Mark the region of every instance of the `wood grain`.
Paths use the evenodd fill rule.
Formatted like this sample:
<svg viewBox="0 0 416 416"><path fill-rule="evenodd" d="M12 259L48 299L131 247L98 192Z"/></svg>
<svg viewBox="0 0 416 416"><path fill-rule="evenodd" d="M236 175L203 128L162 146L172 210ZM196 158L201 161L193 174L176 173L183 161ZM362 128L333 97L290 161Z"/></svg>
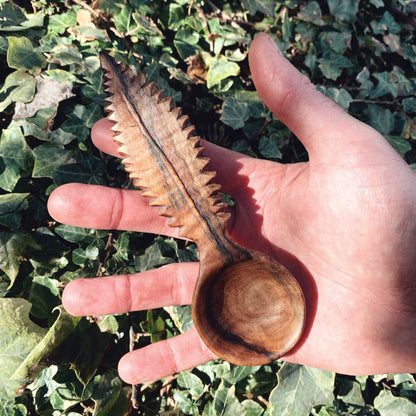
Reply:
<svg viewBox="0 0 416 416"><path fill-rule="evenodd" d="M113 123L114 138L120 146L119 151L126 169L136 185L149 200L150 205L159 206L159 214L170 218L169 225L180 228L180 236L196 242L200 256L200 270L192 305L193 320L202 340L219 356L235 364L256 365L275 360L294 347L302 334L305 318L305 304L303 294L296 280L281 264L258 252L244 248L232 240L224 227L229 217L226 204L219 193L220 186L213 182L216 173L207 169L209 159L203 156L203 150L188 117L183 115L181 109L173 106L172 98L165 98L163 91L158 89L155 83L146 83L143 74L136 75L132 69L118 63L110 56L103 53L99 55L104 73L108 116Z"/></svg>

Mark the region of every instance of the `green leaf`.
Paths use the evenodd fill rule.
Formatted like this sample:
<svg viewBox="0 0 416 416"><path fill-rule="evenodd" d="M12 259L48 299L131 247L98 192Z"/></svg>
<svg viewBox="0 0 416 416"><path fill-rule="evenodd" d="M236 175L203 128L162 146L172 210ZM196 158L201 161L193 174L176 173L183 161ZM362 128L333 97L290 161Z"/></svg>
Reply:
<svg viewBox="0 0 416 416"><path fill-rule="evenodd" d="M369 96L374 87L374 83L370 80L370 72L368 68L364 67L358 74L356 78L356 80L360 83L361 87L361 94L364 98Z"/></svg>
<svg viewBox="0 0 416 416"><path fill-rule="evenodd" d="M209 61L209 67L207 75L207 87L210 88L218 84L223 80L229 77L238 75L240 69L238 64L234 62L228 61L224 56L219 58L214 58Z"/></svg>
<svg viewBox="0 0 416 416"><path fill-rule="evenodd" d="M56 63L62 66L74 64L82 64L83 57L79 50L77 46L64 44L62 45L58 45L52 49L52 53L51 60Z"/></svg>
<svg viewBox="0 0 416 416"><path fill-rule="evenodd" d="M20 365L15 371L12 377L14 379L19 379L26 376L29 372L32 369L44 358L48 356L73 330L81 318L70 315L61 306L55 309L60 312L54 323L45 334L42 327L43 337L33 348Z"/></svg>
<svg viewBox="0 0 416 416"><path fill-rule="evenodd" d="M228 125L234 129L242 128L249 117L249 112L248 105L244 102L239 102L236 98L232 97L228 97L224 102L222 108L222 112L221 121Z"/></svg>
<svg viewBox="0 0 416 416"><path fill-rule="evenodd" d="M0 187L7 191L12 191L21 177L27 175L32 166L33 160L33 155L29 146L27 145L23 135L21 129L15 126L13 126L3 130L0 142Z"/></svg>
<svg viewBox="0 0 416 416"><path fill-rule="evenodd" d="M407 140L399 136L390 135L386 135L385 137L390 144L402 157L406 155L405 154L411 150L412 150L412 146L410 142Z"/></svg>
<svg viewBox="0 0 416 416"><path fill-rule="evenodd" d="M90 229L63 224L55 228L55 232L61 237L69 242L81 244L80 243L92 244L95 241L97 237L95 229Z"/></svg>
<svg viewBox="0 0 416 416"><path fill-rule="evenodd" d="M374 400L374 405L375 409L379 412L380 416L414 416L416 413L416 404L407 399L403 397L398 397L394 396L390 390L383 390Z"/></svg>
<svg viewBox="0 0 416 416"><path fill-rule="evenodd" d="M407 113L416 113L416 98L412 97L408 98L403 99L402 103L403 105L403 110Z"/></svg>
<svg viewBox="0 0 416 416"><path fill-rule="evenodd" d="M89 128L92 128L97 121L102 118L103 114L102 110L100 106L96 104L91 104L87 106L82 105L78 104L74 107L73 115L80 120L81 120L84 125Z"/></svg>
<svg viewBox="0 0 416 416"><path fill-rule="evenodd" d="M90 184L103 185L104 181L103 176L106 171L106 166L103 161L92 156L89 156L81 162L77 163L63 164L56 168L53 177L55 182L58 186L66 183L70 183L74 182Z"/></svg>
<svg viewBox="0 0 416 416"><path fill-rule="evenodd" d="M200 378L188 371L183 371L178 374L177 382L179 387L183 390L187 390L190 394L195 401L203 394L204 390L204 385Z"/></svg>
<svg viewBox="0 0 416 416"><path fill-rule="evenodd" d="M259 150L262 156L267 159L280 159L282 158L282 154L278 147L278 137L275 135L271 137L262 136L260 139L259 144Z"/></svg>
<svg viewBox="0 0 416 416"><path fill-rule="evenodd" d="M54 34L54 35L59 34L64 34L70 26L77 26L76 14L73 9L67 13L53 14L49 17L48 30Z"/></svg>
<svg viewBox="0 0 416 416"><path fill-rule="evenodd" d="M369 118L369 124L373 127L379 132L383 135L386 136L390 134L394 127L394 117L390 110L382 107L376 104L369 104L367 108L368 108Z"/></svg>
<svg viewBox="0 0 416 416"><path fill-rule="evenodd" d="M365 402L361 388L360 384L356 381L349 379L341 379L338 385L338 398L342 400L343 402L351 407L351 410L358 407L365 407Z"/></svg>
<svg viewBox="0 0 416 416"><path fill-rule="evenodd" d="M248 377L256 372L260 367L258 366L240 366L235 365L231 366L231 371L230 371L224 376L224 380L233 385Z"/></svg>
<svg viewBox="0 0 416 416"><path fill-rule="evenodd" d="M88 262L97 260L97 259L99 255L99 251L98 247L92 246L88 246L85 250L81 248L78 248L72 251L72 259L75 264L79 265L83 265L88 263Z"/></svg>
<svg viewBox="0 0 416 416"><path fill-rule="evenodd" d="M253 400L249 399L250 400L245 400L241 402L241 404L245 410L244 415L247 416L261 416L264 414L264 410L262 406L258 403Z"/></svg>
<svg viewBox="0 0 416 416"><path fill-rule="evenodd" d="M116 404L122 389L122 382L119 377L116 370L111 369L99 377L99 383L97 383L97 388L95 389L92 397L95 403L95 407L94 409L93 416L109 416L119 414L118 412L114 411L114 405Z"/></svg>
<svg viewBox="0 0 416 416"><path fill-rule="evenodd" d="M29 233L22 231L16 231L14 232L0 232L0 269L7 274L10 280L9 288L12 286L18 274L23 257L24 258L27 247L31 245L37 245Z"/></svg>
<svg viewBox="0 0 416 416"><path fill-rule="evenodd" d="M293 415L300 416L308 416L312 410L314 406L321 405L331 404L334 398L333 393L334 383L335 377L334 373L310 367L288 363L284 363L278 373L278 385L273 391L270 397L270 401L272 409L271 414L277 416L289 416Z"/></svg>
<svg viewBox="0 0 416 416"><path fill-rule="evenodd" d="M276 1L272 0L243 0L242 2L252 15L254 15L258 12L260 12L270 16L274 16L274 10L276 6Z"/></svg>
<svg viewBox="0 0 416 416"><path fill-rule="evenodd" d="M18 27L26 20L26 16L21 10L21 9L16 7L12 7L7 1L5 4L1 4L0 13L0 28L3 30L9 28L14 28ZM3 1L0 3L4 3Z"/></svg>
<svg viewBox="0 0 416 416"><path fill-rule="evenodd" d="M85 319L81 319L73 332L69 337L66 343L63 343L60 349L62 358L68 357L68 359L71 363L71 367L75 373L76 379L86 388L94 376L99 378L99 376L95 376L105 353L111 344L113 336L106 332L101 332L99 327L94 323L92 324Z"/></svg>
<svg viewBox="0 0 416 416"><path fill-rule="evenodd" d="M15 229L19 228L21 220L21 215L19 212L27 208L28 205L26 199L30 195L27 193L9 193L11 194L0 195L0 224L4 225L11 228Z"/></svg>
<svg viewBox="0 0 416 416"><path fill-rule="evenodd" d="M233 386L226 388L223 383L219 387L215 393L214 398L214 406L216 411L218 415L227 416L244 415L244 409L238 399L235 395L235 386Z"/></svg>
<svg viewBox="0 0 416 416"><path fill-rule="evenodd" d="M12 101L25 103L30 102L33 98L35 94L36 84L36 79L25 71L21 70L17 70L8 75L2 88L1 91L6 91L9 89L13 88L10 92L9 96Z"/></svg>
<svg viewBox="0 0 416 416"><path fill-rule="evenodd" d="M326 24L322 17L322 12L319 3L315 1L311 1L306 4L307 5L301 6L301 10L298 14L298 18L307 22L310 22L316 25L322 26Z"/></svg>
<svg viewBox="0 0 416 416"><path fill-rule="evenodd" d="M334 101L341 107L346 111L349 109L350 104L353 100L353 98L349 93L349 92L342 88L328 88L323 91L325 95L332 99ZM322 90L322 86L320 89Z"/></svg>
<svg viewBox="0 0 416 416"><path fill-rule="evenodd" d="M60 283L57 279L52 279L46 276L36 276L33 278L28 301L33 305L31 312L31 315L41 319L46 319L50 318L52 311L55 307L59 306L61 302L59 296L61 292L59 289Z"/></svg>
<svg viewBox="0 0 416 416"><path fill-rule="evenodd" d="M17 371L21 365L43 338L47 331L46 329L40 327L30 320L29 315L31 305L27 300L18 298L9 299L3 297L0 301L0 397L13 397L17 396L16 389L26 381L27 372Z"/></svg>
<svg viewBox="0 0 416 416"><path fill-rule="evenodd" d="M198 416L199 414L198 407L189 397L188 398L186 393L176 390L173 393L173 397L175 401L179 406L183 413L187 415Z"/></svg>
<svg viewBox="0 0 416 416"><path fill-rule="evenodd" d="M182 306L178 306L166 307L164 308L169 314L175 325L182 333L186 331L194 326L192 318L191 308L190 305L186 305Z"/></svg>
<svg viewBox="0 0 416 416"><path fill-rule="evenodd" d="M152 343L160 341L165 338L165 323L162 317L157 315L155 310L147 310L147 317L146 321L140 322L140 326L143 331L147 333L151 336L151 341Z"/></svg>
<svg viewBox="0 0 416 416"><path fill-rule="evenodd" d="M357 15L359 0L328 0L328 4L330 12L336 19L347 22L351 22L355 21Z"/></svg>
<svg viewBox="0 0 416 416"><path fill-rule="evenodd" d="M58 167L64 164L69 158L73 151L61 149L51 144L47 143L36 147L33 151L35 157L35 161L32 176L35 178L48 177L52 178L56 171Z"/></svg>
<svg viewBox="0 0 416 416"><path fill-rule="evenodd" d="M28 38L24 37L17 37L11 36L8 38L9 42L9 47L7 53L7 62L9 67L17 69L27 70L33 73L38 73L41 69L45 67L47 62L45 57L40 53L35 51L31 42Z"/></svg>
<svg viewBox="0 0 416 416"><path fill-rule="evenodd" d="M199 36L197 33L188 31L187 29L180 29L175 35L174 44L176 48L181 59L185 60L189 57L197 54L200 49L198 46Z"/></svg>
<svg viewBox="0 0 416 416"><path fill-rule="evenodd" d="M323 32L320 37L320 41L325 45L325 47L339 54L343 54L346 50L346 49L351 47L351 39L352 35L350 33L331 31L329 32Z"/></svg>
<svg viewBox="0 0 416 416"><path fill-rule="evenodd" d="M165 242L163 238L157 237L152 245L146 249L142 255L135 258L135 266L136 270L141 272L162 266L170 263L175 262L175 252L170 245Z"/></svg>
<svg viewBox="0 0 416 416"><path fill-rule="evenodd" d="M390 94L394 97L396 97L398 93L398 86L393 76L390 72L385 71L380 73L374 73L373 75L378 81L376 86L370 95L371 98L375 98L386 95L386 94Z"/></svg>

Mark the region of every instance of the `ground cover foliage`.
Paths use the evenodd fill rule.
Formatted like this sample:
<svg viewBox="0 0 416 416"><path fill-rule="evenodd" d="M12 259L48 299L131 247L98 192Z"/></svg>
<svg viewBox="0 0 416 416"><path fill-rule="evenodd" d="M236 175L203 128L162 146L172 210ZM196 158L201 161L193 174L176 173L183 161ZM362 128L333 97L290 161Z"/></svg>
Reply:
<svg viewBox="0 0 416 416"><path fill-rule="evenodd" d="M156 382L128 387L117 377L117 361L134 344L136 348L177 334L192 326L189 307L174 307L115 316L80 318L70 317L61 307L62 287L72 279L140 271L173 262L198 260L195 245L157 236L110 230L82 229L53 222L46 210L47 197L55 187L71 181L120 187L130 186L119 161L98 152L89 141L90 128L104 115L101 73L97 56L100 49L114 54L117 59L136 66L170 95L189 114L201 137L249 155L289 163L307 160L306 152L293 135L263 106L253 88L247 61L248 46L255 35L263 31L270 33L291 61L325 93L356 117L378 129L413 167L416 161L416 1L347 0L287 1L256 0L232 1L142 0L52 1L0 0L0 259L0 414L5 416L42 415L121 415L294 415L298 416L369 415L416 415L416 382L413 374L387 374L365 377L350 377L297 365L278 362L259 367L238 367L219 360Z"/></svg>

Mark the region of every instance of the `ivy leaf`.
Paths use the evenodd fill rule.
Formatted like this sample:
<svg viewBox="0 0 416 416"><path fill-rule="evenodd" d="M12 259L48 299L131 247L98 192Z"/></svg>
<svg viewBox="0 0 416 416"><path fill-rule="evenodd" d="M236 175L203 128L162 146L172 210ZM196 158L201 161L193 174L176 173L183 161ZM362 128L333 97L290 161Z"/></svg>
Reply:
<svg viewBox="0 0 416 416"><path fill-rule="evenodd" d="M261 136L259 143L259 150L262 156L267 159L280 159L282 158L282 154L278 147L277 140L278 139L275 135L269 138L265 136Z"/></svg>
<svg viewBox="0 0 416 416"><path fill-rule="evenodd" d="M346 111L347 111L350 105L350 104L353 100L352 96L346 90L342 88L328 88L320 87L319 89L327 96L330 98Z"/></svg>
<svg viewBox="0 0 416 416"><path fill-rule="evenodd" d="M72 253L72 258L74 263L78 265L82 265L86 264L90 261L96 261L99 255L99 251L98 247L92 246L88 246L85 250L81 248L74 249Z"/></svg>
<svg viewBox="0 0 416 416"><path fill-rule="evenodd" d="M322 11L318 2L314 1L311 1L306 4L301 6L301 10L298 14L298 18L307 22L311 22L315 25L321 26L325 25L325 21L323 19Z"/></svg>
<svg viewBox="0 0 416 416"><path fill-rule="evenodd" d="M380 416L396 416L400 414L400 416L412 416L416 414L416 404L407 399L403 397L395 397L390 390L383 390L374 400L374 405L375 409L379 412Z"/></svg>
<svg viewBox="0 0 416 416"><path fill-rule="evenodd" d="M165 323L164 319L156 314L156 311L152 310L147 310L147 316L146 320L140 323L140 326L143 331L151 335L151 342L154 343L164 339L165 337Z"/></svg>
<svg viewBox="0 0 416 416"><path fill-rule="evenodd" d="M54 181L58 186L66 183L70 183L74 182L90 184L104 184L103 176L106 171L106 166L103 161L92 156L90 156L81 162L66 164L62 164L57 168L53 174Z"/></svg>
<svg viewBox="0 0 416 416"><path fill-rule="evenodd" d="M9 98L14 102L20 102L25 103L30 102L33 98L35 94L36 86L36 79L24 70L18 70L13 72L7 76L4 84L0 92L4 92L12 88L9 94Z"/></svg>
<svg viewBox="0 0 416 416"><path fill-rule="evenodd" d="M334 397L333 393L335 377L334 373L310 367L288 363L284 363L278 373L279 384L271 393L270 400L272 410L271 414L277 416L289 416L293 415L300 416L308 416L312 410L314 406L321 405L332 404Z"/></svg>
<svg viewBox="0 0 416 416"><path fill-rule="evenodd" d="M349 22L353 22L356 18L359 4L359 0L328 0L328 4L330 12L334 17L342 21Z"/></svg>
<svg viewBox="0 0 416 416"><path fill-rule="evenodd" d="M249 111L247 103L238 101L235 97L228 97L224 102L222 108L222 113L221 120L226 124L236 130L237 129L242 128L249 117Z"/></svg>
<svg viewBox="0 0 416 416"><path fill-rule="evenodd" d="M69 158L73 151L69 150L61 149L51 144L47 143L36 147L33 151L35 157L35 161L32 176L36 178L48 177L52 178L56 171L58 167L64 164Z"/></svg>
<svg viewBox="0 0 416 416"><path fill-rule="evenodd" d="M180 29L175 35L174 44L177 50L179 55L182 60L186 60L188 57L196 55L200 49L198 46L199 37L197 33L191 32L186 29Z"/></svg>
<svg viewBox="0 0 416 416"><path fill-rule="evenodd" d="M9 47L7 53L7 62L9 67L17 69L27 70L33 73L38 73L41 69L45 67L47 62L45 57L40 53L35 51L31 42L28 38L24 37L17 37L11 36L8 38L9 42Z"/></svg>
<svg viewBox="0 0 416 416"><path fill-rule="evenodd" d="M29 315L31 305L27 300L19 298L0 298L0 397L13 397L17 396L16 390L26 381L27 372L17 371L21 365L43 338L47 331L46 329L40 327L30 320Z"/></svg>
<svg viewBox="0 0 416 416"><path fill-rule="evenodd" d="M243 0L242 2L252 15L254 15L258 12L260 12L270 16L274 16L274 10L276 6L276 2L273 0Z"/></svg>
<svg viewBox="0 0 416 416"><path fill-rule="evenodd" d="M55 80L44 79L40 76L36 76L36 86L37 90L30 103L24 104L16 105L14 117L15 119L22 118L28 118L32 117L41 109L47 109L56 105L60 102L69 98L75 95L71 92L71 88L67 84L63 84ZM14 99L14 101L22 101Z"/></svg>
<svg viewBox="0 0 416 416"><path fill-rule="evenodd" d="M223 381L215 393L214 398L214 407L218 415L226 416L245 415L244 409L238 399L235 395L235 387L234 385L228 388L223 384Z"/></svg>
<svg viewBox="0 0 416 416"><path fill-rule="evenodd" d="M42 276L36 276L33 278L28 300L32 303L31 315L41 319L46 319L50 318L53 309L59 306L61 302L59 297L60 293L59 287L60 283L58 280L49 278L50 277L44 275Z"/></svg>
<svg viewBox="0 0 416 416"><path fill-rule="evenodd" d="M194 325L192 317L191 306L189 305L182 306L178 306L165 307L163 308L168 312L176 327L182 333L193 327Z"/></svg>
<svg viewBox="0 0 416 416"><path fill-rule="evenodd" d="M1 224L13 229L17 229L20 225L21 219L21 214L18 213L28 206L26 199L30 194L28 193L9 193L11 194L0 195L0 224Z"/></svg>
<svg viewBox="0 0 416 416"><path fill-rule="evenodd" d="M394 81L391 74L386 71L379 73L374 73L373 75L378 81L378 83L369 96L372 98L376 98L388 94L392 94L395 98L398 93L398 85Z"/></svg>
<svg viewBox="0 0 416 416"><path fill-rule="evenodd" d="M56 34L64 34L68 28L77 25L76 15L73 10L68 11L70 12L57 14L53 14L49 17L48 30L56 36Z"/></svg>
<svg viewBox="0 0 416 416"><path fill-rule="evenodd" d="M7 274L10 280L9 290L11 288L18 274L21 262L28 246L38 246L29 233L21 231L16 231L14 232L0 232L0 269Z"/></svg>
<svg viewBox="0 0 416 416"><path fill-rule="evenodd" d="M209 61L209 67L207 75L207 87L210 88L218 84L223 80L229 77L238 75L240 69L238 64L234 62L229 61L224 56L219 58L214 58Z"/></svg>
<svg viewBox="0 0 416 416"><path fill-rule="evenodd" d="M137 256L135 260L135 266L136 270L141 272L161 266L167 264L175 262L175 252L170 245L165 242L163 238L157 237L152 245L146 249L144 253L141 256Z"/></svg>
<svg viewBox="0 0 416 416"><path fill-rule="evenodd" d="M200 378L194 374L188 371L180 372L177 379L178 386L183 390L188 390L192 398L196 400L203 394L204 390L204 385Z"/></svg>
<svg viewBox="0 0 416 416"><path fill-rule="evenodd" d="M369 120L369 124L377 130L381 134L385 136L389 135L393 129L394 125L394 117L391 111L376 104L369 104L368 106Z"/></svg>
<svg viewBox="0 0 416 416"><path fill-rule="evenodd" d="M54 323L45 334L42 327L43 337L34 347L15 371L11 379L19 379L26 376L35 365L39 363L42 359L50 354L72 331L81 318L70 315L61 306L55 309L60 313Z"/></svg>
<svg viewBox="0 0 416 416"><path fill-rule="evenodd" d="M173 397L175 401L184 414L188 415L197 416L199 415L198 407L188 396L186 392L175 390L173 393Z"/></svg>
<svg viewBox="0 0 416 416"><path fill-rule="evenodd" d="M122 413L117 412L113 407L116 403L122 390L122 382L119 377L116 370L111 369L99 377L99 381L92 397L95 403L95 407L94 409L93 416L108 416L116 414L122 416Z"/></svg>
<svg viewBox="0 0 416 416"><path fill-rule="evenodd" d="M51 60L56 63L62 66L74 64L82 65L83 57L76 45L70 45L64 44L62 45L58 45L53 48L52 53Z"/></svg>
<svg viewBox="0 0 416 416"><path fill-rule="evenodd" d="M61 237L68 242L82 244L80 243L92 244L97 238L95 230L63 224L55 228L55 232Z"/></svg>
<svg viewBox="0 0 416 416"><path fill-rule="evenodd" d="M33 155L31 149L27 144L20 128L16 126L12 126L3 130L0 142L0 187L7 191L12 191L20 178L28 173L32 166L33 162Z"/></svg>

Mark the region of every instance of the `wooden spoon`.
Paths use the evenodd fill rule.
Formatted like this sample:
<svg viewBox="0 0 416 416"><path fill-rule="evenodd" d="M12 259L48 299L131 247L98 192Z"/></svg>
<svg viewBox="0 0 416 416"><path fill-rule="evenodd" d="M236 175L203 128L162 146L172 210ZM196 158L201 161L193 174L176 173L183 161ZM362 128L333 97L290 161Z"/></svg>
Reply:
<svg viewBox="0 0 416 416"><path fill-rule="evenodd" d="M158 90L155 83L146 83L143 74L136 75L134 70L116 62L111 56L101 53L100 60L104 72L108 117L113 123L114 138L120 145L119 151L125 166L135 184L150 201L150 205L159 206L159 214L170 218L169 226L180 227L180 236L196 242L200 256L200 270L192 304L192 315L196 328L206 345L218 356L233 363L243 365L257 365L276 360L293 348L302 334L305 318L305 304L303 294L295 278L281 264L258 252L245 248L233 241L227 233L225 225L230 215L226 204L219 193L220 186L214 183L215 172L207 170L209 159L202 156L204 148L199 146L200 138L195 135L195 130L180 108L174 107L172 97L165 98L162 90Z"/></svg>

